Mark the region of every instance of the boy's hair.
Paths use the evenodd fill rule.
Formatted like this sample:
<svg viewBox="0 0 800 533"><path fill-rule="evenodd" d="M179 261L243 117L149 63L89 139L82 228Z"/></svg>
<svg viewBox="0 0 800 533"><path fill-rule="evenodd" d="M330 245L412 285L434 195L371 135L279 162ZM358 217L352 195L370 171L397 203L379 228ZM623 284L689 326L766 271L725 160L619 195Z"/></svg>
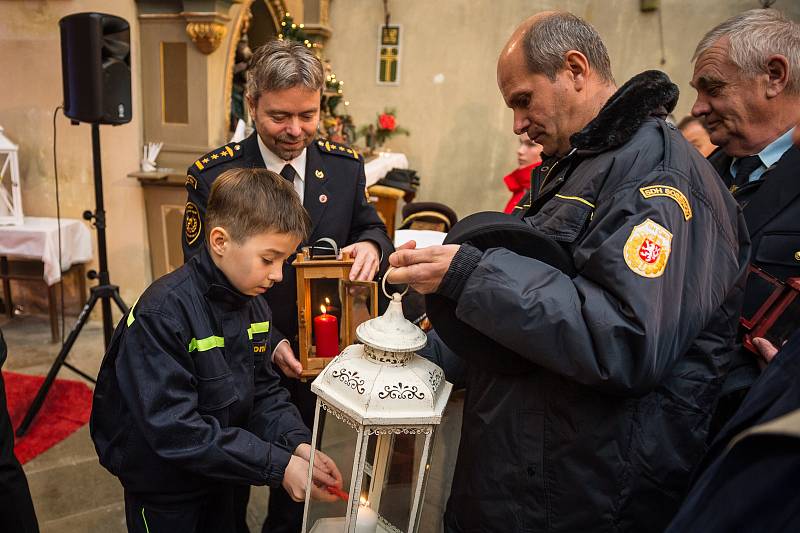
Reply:
<svg viewBox="0 0 800 533"><path fill-rule="evenodd" d="M271 232L295 235L304 241L308 236L310 227L310 219L291 184L280 176L264 168L239 168L225 171L213 183L208 202L206 217L206 239L212 228L219 226L224 228L235 242L240 243L258 233Z"/></svg>

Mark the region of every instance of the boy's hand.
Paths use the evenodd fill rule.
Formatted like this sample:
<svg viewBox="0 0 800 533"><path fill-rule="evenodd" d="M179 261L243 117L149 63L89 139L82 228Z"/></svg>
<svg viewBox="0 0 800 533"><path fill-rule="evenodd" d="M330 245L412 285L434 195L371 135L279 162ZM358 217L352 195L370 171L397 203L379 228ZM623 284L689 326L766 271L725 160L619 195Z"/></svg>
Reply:
<svg viewBox="0 0 800 533"><path fill-rule="evenodd" d="M342 251L349 253L354 260L350 273L350 281L370 281L374 279L380 265L380 251L377 245L370 241L360 241L343 248Z"/></svg>
<svg viewBox="0 0 800 533"><path fill-rule="evenodd" d="M314 471L312 475L312 498L316 500L325 501L334 501L337 497L329 493L326 489L327 486L332 486L337 488L341 488L343 483L342 477L334 461L324 453L317 450L315 453L315 458ZM306 462L310 461L311 449L310 445L303 443L298 446L295 451L295 456L302 457Z"/></svg>
<svg viewBox="0 0 800 533"><path fill-rule="evenodd" d="M292 455L285 470L283 479L281 484L293 501L302 502L305 498L309 462L300 457Z"/></svg>
<svg viewBox="0 0 800 533"><path fill-rule="evenodd" d="M303 370L302 364L300 362L296 357L288 341L281 341L275 349L273 355L273 363L278 366L285 376L292 378L299 379Z"/></svg>

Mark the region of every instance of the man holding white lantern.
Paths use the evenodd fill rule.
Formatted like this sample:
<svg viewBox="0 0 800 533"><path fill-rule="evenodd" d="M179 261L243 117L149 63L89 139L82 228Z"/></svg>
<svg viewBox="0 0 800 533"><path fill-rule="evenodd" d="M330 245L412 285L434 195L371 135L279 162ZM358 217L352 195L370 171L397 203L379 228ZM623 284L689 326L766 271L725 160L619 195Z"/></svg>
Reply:
<svg viewBox="0 0 800 533"><path fill-rule="evenodd" d="M417 250L407 245L391 256L390 283L407 283L428 296L428 316L445 343L467 361L465 378L467 390L458 460L444 523L448 533L548 531L662 531L677 509L687 487L691 469L703 452L711 412L723 379L735 333L750 245L741 213L709 164L663 119L676 103L678 90L662 72L646 71L616 89L605 46L594 28L570 13L544 12L531 17L514 32L498 60L497 77L502 95L514 114L514 130L543 145L546 157L533 179L538 186L523 225L539 234L542 247L551 246L568 256L562 267L511 250L501 242L476 245L476 239ZM450 304L452 317L434 313ZM494 349L475 351L480 343Z"/></svg>

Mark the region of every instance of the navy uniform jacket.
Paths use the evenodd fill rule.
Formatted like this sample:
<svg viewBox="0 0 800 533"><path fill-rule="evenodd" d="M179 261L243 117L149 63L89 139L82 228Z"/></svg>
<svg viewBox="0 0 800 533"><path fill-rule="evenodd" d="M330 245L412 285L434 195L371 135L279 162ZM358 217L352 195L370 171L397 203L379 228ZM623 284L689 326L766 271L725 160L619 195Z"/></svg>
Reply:
<svg viewBox="0 0 800 533"><path fill-rule="evenodd" d="M571 136L572 155L542 163L534 179L541 186L525 221L562 245L571 257L577 274L573 278L545 263L499 247L482 251L462 244L438 290L455 301L457 318L527 360L529 370L504 374L469 365L465 377L467 391L460 444L445 520L447 533L610 532L661 532L676 512L688 486L691 469L703 453L710 419L734 340L750 244L741 212L709 163L675 129L659 118L674 108L678 89L663 73L648 70L625 83L583 130Z"/></svg>
<svg viewBox="0 0 800 533"><path fill-rule="evenodd" d="M740 408L710 446L695 472L694 485L666 533L720 533L738 531L755 531L762 533L800 531L800 330L789 339L751 388Z"/></svg>
<svg viewBox="0 0 800 533"><path fill-rule="evenodd" d="M765 171L761 178L734 191L733 195L742 207L752 244L751 263L777 278L782 279L800 276L800 149L794 146L787 150L777 163ZM743 315L750 317L765 300L770 290L760 286L755 276L750 276L745 296ZM732 158L719 149L708 159L729 187L733 184L729 170Z"/></svg>
<svg viewBox="0 0 800 533"><path fill-rule="evenodd" d="M733 191L733 195L742 208L752 244L751 264L782 280L800 275L800 201L800 149L792 145L777 163L765 171L761 178ZM741 347L732 354L732 370L725 383L724 393L747 389L759 375L755 355ZM749 275L747 282L741 316L751 317L764 302L772 289L756 275ZM730 189L733 184L733 178L729 171L732 159L721 150L716 150L708 159ZM731 415L737 404L723 401L721 407L725 413L720 420Z"/></svg>
<svg viewBox="0 0 800 533"><path fill-rule="evenodd" d="M188 263L153 283L118 325L99 372L89 427L101 464L119 478L126 489L133 492L200 493L221 483L279 486L293 450L301 443L310 443L310 435L269 362L265 364L265 355L270 353L270 309L263 298L245 296L232 287L204 248Z"/></svg>
<svg viewBox="0 0 800 533"><path fill-rule="evenodd" d="M305 181L304 204L313 224L311 234L304 246L326 236L342 247L359 241L372 241L380 248L382 256L380 272L384 272L388 266L388 257L394 250L383 223L374 208L367 201L363 158L352 148L319 139L308 146ZM202 247L206 207L211 187L215 179L226 170L243 167L266 168L257 141L256 132L240 143L231 143L201 158L188 168L187 184L188 198L184 218L184 234L182 240L185 260L189 259ZM293 339L297 332L296 283L295 270L291 265L293 257L284 264L283 282L276 285L265 295L274 313L274 323L278 330Z"/></svg>

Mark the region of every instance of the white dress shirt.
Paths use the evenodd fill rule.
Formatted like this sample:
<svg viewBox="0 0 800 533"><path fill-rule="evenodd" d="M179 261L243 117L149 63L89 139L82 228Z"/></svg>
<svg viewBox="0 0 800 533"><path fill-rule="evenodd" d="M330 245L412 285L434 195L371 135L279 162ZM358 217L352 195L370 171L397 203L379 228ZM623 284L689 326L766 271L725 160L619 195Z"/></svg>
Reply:
<svg viewBox="0 0 800 533"><path fill-rule="evenodd" d="M307 156L307 148L304 148L300 155L291 161L286 161L279 157L266 147L261 138L257 135L258 145L265 165L267 169L278 174L282 171L286 164L290 164L295 171L295 177L293 182L294 188L298 195L301 203L304 201L304 191L305 175Z"/></svg>

